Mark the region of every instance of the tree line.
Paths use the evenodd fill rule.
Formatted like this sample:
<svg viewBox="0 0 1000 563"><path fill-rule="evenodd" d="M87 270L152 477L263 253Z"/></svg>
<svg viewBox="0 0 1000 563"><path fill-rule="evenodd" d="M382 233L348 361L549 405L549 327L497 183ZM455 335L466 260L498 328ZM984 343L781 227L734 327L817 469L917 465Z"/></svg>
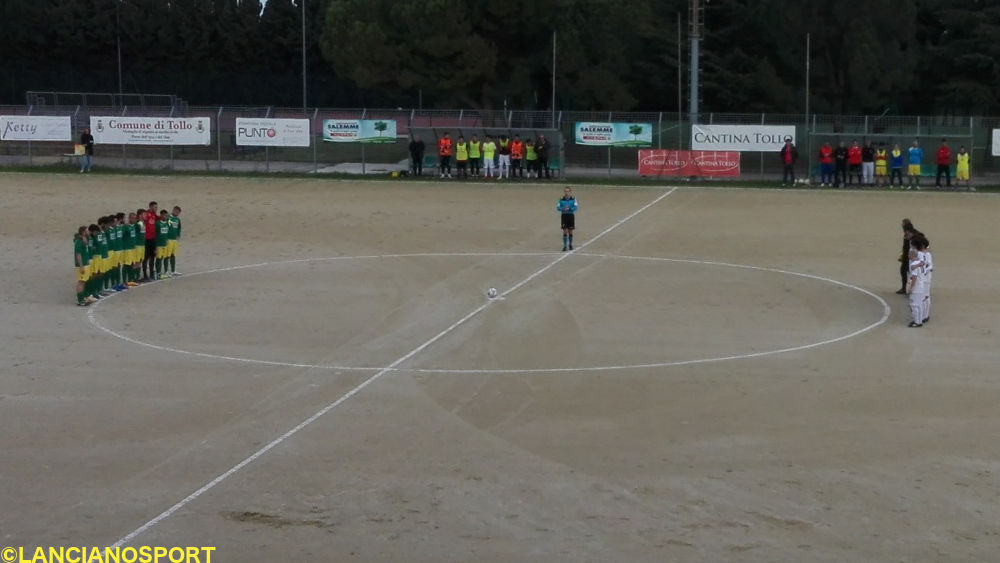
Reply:
<svg viewBox="0 0 1000 563"><path fill-rule="evenodd" d="M0 4L0 103L24 104L26 90L118 92L119 46L123 92L176 94L193 105L272 105L296 107L302 105L302 1L305 5L308 106L551 109L554 31L556 38L555 95L557 109L675 111L678 107L678 64L683 82L681 108L688 109L688 0L505 0L497 3L456 0L270 0L264 4L259 0L6 0ZM807 32L810 39L810 111L818 113L913 114L1000 114L1000 3L989 0L885 0L875 3L768 0L713 0L706 5L701 62L701 111L803 113L805 106Z"/></svg>

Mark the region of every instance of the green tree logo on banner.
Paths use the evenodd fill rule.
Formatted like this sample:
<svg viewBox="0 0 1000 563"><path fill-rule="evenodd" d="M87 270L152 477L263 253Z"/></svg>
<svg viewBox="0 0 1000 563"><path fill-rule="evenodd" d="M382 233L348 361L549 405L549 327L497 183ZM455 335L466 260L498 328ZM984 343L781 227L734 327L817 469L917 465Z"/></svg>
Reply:
<svg viewBox="0 0 1000 563"><path fill-rule="evenodd" d="M377 121L374 125L374 129L377 131L379 136L381 136L383 132L387 129L388 125L385 121Z"/></svg>
<svg viewBox="0 0 1000 563"><path fill-rule="evenodd" d="M629 134L633 135L635 141L636 139L637 141L638 135L642 134L644 129L641 125L633 124L629 126Z"/></svg>

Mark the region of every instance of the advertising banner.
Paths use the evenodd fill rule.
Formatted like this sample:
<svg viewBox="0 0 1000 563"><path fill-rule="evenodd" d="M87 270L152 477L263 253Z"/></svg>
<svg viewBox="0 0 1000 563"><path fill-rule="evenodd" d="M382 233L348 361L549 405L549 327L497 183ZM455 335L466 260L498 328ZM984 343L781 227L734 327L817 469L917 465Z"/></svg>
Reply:
<svg viewBox="0 0 1000 563"><path fill-rule="evenodd" d="M686 151L664 150L639 150L638 155L638 168L640 176L673 176L696 177L740 177L740 153L735 151Z"/></svg>
<svg viewBox="0 0 1000 563"><path fill-rule="evenodd" d="M0 116L0 141L71 141L71 120L69 116Z"/></svg>
<svg viewBox="0 0 1000 563"><path fill-rule="evenodd" d="M329 142L390 143L396 143L396 122L392 120L360 120L327 119L323 120L323 140Z"/></svg>
<svg viewBox="0 0 1000 563"><path fill-rule="evenodd" d="M1000 129L992 129L992 150L991 152L992 156L1000 156Z"/></svg>
<svg viewBox="0 0 1000 563"><path fill-rule="evenodd" d="M176 117L138 117L116 116L90 116L90 128L96 144L173 145L210 145L211 119L207 117L182 118Z"/></svg>
<svg viewBox="0 0 1000 563"><path fill-rule="evenodd" d="M795 144L795 126L743 125L697 125L692 125L691 140L691 150L697 150L753 152L778 152L784 144L786 138L790 137Z"/></svg>
<svg viewBox="0 0 1000 563"><path fill-rule="evenodd" d="M236 129L235 144L239 146L269 146L306 147L310 146L310 123L308 119L275 119L235 118Z"/></svg>
<svg viewBox="0 0 1000 563"><path fill-rule="evenodd" d="M618 123L596 122L576 122L575 127L575 143L579 145L627 147L652 147L652 123Z"/></svg>

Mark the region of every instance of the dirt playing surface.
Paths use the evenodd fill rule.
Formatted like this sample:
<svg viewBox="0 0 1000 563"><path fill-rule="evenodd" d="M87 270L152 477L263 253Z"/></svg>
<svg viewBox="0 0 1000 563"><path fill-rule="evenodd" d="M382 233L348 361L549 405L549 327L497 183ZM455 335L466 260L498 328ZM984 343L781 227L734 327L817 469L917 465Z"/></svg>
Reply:
<svg viewBox="0 0 1000 563"><path fill-rule="evenodd" d="M580 207L574 253L562 253L556 205L563 184L531 185L80 175L0 174L0 319L0 545L193 545L218 547L212 561L987 561L1000 551L1000 375L997 228L1000 198L992 194L576 186ZM177 278L142 286L85 309L74 305L71 237L76 227L111 211L131 211L151 200L185 209ZM912 330L896 267L902 217L909 217L931 240L935 261L932 319L925 327ZM487 301L489 286L504 295Z"/></svg>

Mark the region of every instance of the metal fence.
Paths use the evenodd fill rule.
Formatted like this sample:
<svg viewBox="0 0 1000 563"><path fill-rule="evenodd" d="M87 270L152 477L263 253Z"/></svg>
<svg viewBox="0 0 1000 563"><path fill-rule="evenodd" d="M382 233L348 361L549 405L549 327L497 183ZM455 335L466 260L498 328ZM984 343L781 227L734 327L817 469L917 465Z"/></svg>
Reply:
<svg viewBox="0 0 1000 563"><path fill-rule="evenodd" d="M365 161L367 173L381 173L408 168L407 138L411 129L471 129L504 128L512 130L558 129L563 138L563 173L569 177L613 175L618 176L637 176L637 149L584 146L573 143L575 123L583 121L652 123L652 148L690 149L690 120L676 112L617 112L482 110L350 109L214 106L198 107L180 103L168 106L84 105L55 105L56 99L48 99L40 105L0 106L0 115L71 115L74 138L89 124L90 115L112 115L182 117L204 117L211 121L212 139L209 146L175 146L105 145L97 147L94 164L105 167L184 170L322 172L353 171L361 168L355 165ZM1000 158L990 156L991 130L1000 127L999 117L951 116L875 116L725 113L701 113L701 123L713 124L795 125L801 158L799 165L801 174L815 169L815 153L824 141L875 139L908 145L914 138L922 139L925 148L934 148L941 137L948 137L953 148L965 143L971 155L973 176L1000 174ZM308 147L249 147L236 145L235 124L236 117L281 118L309 118L314 142ZM324 119L391 119L397 121L397 143L370 145L322 142L321 127ZM72 160L72 142L58 143L1 142L0 165L48 165ZM740 159L743 177L772 177L781 172L781 165L775 153L743 152Z"/></svg>

